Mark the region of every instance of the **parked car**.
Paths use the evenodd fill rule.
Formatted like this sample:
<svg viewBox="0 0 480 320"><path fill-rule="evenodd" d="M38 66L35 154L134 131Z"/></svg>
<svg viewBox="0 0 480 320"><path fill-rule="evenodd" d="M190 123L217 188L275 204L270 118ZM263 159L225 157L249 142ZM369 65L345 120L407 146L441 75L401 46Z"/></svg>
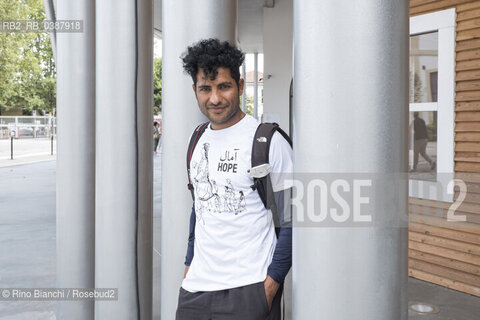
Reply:
<svg viewBox="0 0 480 320"><path fill-rule="evenodd" d="M32 136L33 138L34 132L34 131L32 127L19 127L18 131L19 133L19 137L22 136Z"/></svg>

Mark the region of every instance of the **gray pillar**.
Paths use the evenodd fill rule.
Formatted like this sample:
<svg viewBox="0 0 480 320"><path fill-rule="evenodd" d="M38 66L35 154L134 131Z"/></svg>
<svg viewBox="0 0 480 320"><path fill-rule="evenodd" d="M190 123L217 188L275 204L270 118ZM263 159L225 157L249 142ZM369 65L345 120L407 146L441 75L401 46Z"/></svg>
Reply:
<svg viewBox="0 0 480 320"><path fill-rule="evenodd" d="M256 51L254 54L254 95L253 99L254 105L254 116L257 120L258 118L258 54Z"/></svg>
<svg viewBox="0 0 480 320"><path fill-rule="evenodd" d="M408 2L374 0L355 3L335 0L295 0L294 5L294 131L295 172L320 173L405 173L407 169L408 67ZM314 314L326 319L407 319L406 292L407 270L407 229L402 226L356 227L319 227L293 228L293 319L310 319ZM372 212L373 219L382 218L395 220L395 215L407 215L407 181L397 180L397 195L387 189L381 190L369 200L380 202L385 209L385 199L392 200L389 209Z"/></svg>
<svg viewBox="0 0 480 320"><path fill-rule="evenodd" d="M95 287L94 280L95 206L95 30L95 9L94 0L82 0L78 1L58 0L57 15L59 19L66 20L75 19L84 21L84 31L80 33L58 33L57 38L58 53L56 61L57 75L57 115L58 119L56 188L57 240L56 286L60 288L76 287L91 288ZM57 319L94 319L94 302L84 300L82 301L57 301Z"/></svg>
<svg viewBox="0 0 480 320"><path fill-rule="evenodd" d="M174 319L178 296L178 292L184 273L184 261L187 245L189 217L192 205L192 199L187 187L186 165L185 161L188 140L195 127L207 119L199 111L192 88L192 79L183 73L182 64L179 58L189 45L201 39L214 37L236 44L237 0L208 0L200 1L178 0L162 0L163 40L163 96L162 100L163 108L163 142L162 165L162 195L161 242L161 319Z"/></svg>
<svg viewBox="0 0 480 320"><path fill-rule="evenodd" d="M55 16L55 10L53 0L44 0L44 6L47 20L51 20L54 21L56 20ZM54 29L50 34L51 43L54 60L55 62L56 60L56 55L57 51L56 44L56 32Z"/></svg>
<svg viewBox="0 0 480 320"><path fill-rule="evenodd" d="M246 79L246 65L245 61L244 61L241 68L242 72L242 77L244 80L244 90L242 94L242 111L245 112L246 112L246 88L247 84Z"/></svg>
<svg viewBox="0 0 480 320"><path fill-rule="evenodd" d="M95 286L101 288L118 288L118 302L96 301L95 306L96 319L152 319L152 201L153 143L152 139L153 115L153 6L151 0L139 1L132 0L126 1L103 0L96 2L97 25L96 34L96 59L97 63L96 88L96 148L96 197Z"/></svg>

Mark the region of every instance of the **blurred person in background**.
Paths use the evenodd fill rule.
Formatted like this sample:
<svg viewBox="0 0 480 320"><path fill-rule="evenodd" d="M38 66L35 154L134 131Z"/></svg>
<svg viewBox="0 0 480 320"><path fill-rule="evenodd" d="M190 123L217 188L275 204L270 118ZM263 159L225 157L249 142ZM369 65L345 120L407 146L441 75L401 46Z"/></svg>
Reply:
<svg viewBox="0 0 480 320"><path fill-rule="evenodd" d="M430 165L431 170L435 169L436 163L427 155L426 150L428 142L428 135L426 125L424 120L420 117L418 112L414 112L414 119L413 123L414 135L414 163L413 167L412 172L417 170L417 167L419 159L419 153Z"/></svg>
<svg viewBox="0 0 480 320"><path fill-rule="evenodd" d="M161 128L159 122L155 121L154 120L153 126L153 130L154 146L153 150L155 155L157 152L157 150L161 136Z"/></svg>

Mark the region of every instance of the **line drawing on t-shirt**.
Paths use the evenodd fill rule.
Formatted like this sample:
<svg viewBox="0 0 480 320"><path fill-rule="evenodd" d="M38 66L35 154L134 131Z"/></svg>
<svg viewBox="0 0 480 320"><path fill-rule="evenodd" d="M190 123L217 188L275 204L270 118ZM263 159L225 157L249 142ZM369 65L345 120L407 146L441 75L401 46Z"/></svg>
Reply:
<svg viewBox="0 0 480 320"><path fill-rule="evenodd" d="M196 214L197 218L204 226L205 222L202 215L206 212L215 213L232 213L236 215L246 210L246 205L245 196L243 191L236 191L230 178L226 178L226 183L222 194L217 183L214 179L210 179L209 172L209 155L210 143L204 143L203 145L201 158L198 162L192 162L193 181L196 199L200 200L196 204Z"/></svg>
<svg viewBox="0 0 480 320"><path fill-rule="evenodd" d="M239 201L239 205L237 209L236 214L245 210L246 210L246 204L245 197L243 191L239 191L239 197L240 195Z"/></svg>
<svg viewBox="0 0 480 320"><path fill-rule="evenodd" d="M224 210L227 212L233 213L236 215L242 211L246 210L246 206L245 197L243 191L236 192L230 179L227 179L227 184L225 187L225 192L223 197L224 199Z"/></svg>
<svg viewBox="0 0 480 320"><path fill-rule="evenodd" d="M212 179L213 191L214 198L212 210L218 212L221 210L221 198L218 192L218 187L215 180Z"/></svg>
<svg viewBox="0 0 480 320"><path fill-rule="evenodd" d="M212 187L212 183L210 181L209 176L208 165L209 167L208 157L209 143L203 143L202 157L197 166L197 173L195 177L194 176L195 187L197 190L197 194L198 198L202 201L206 201L212 197L213 197Z"/></svg>
<svg viewBox="0 0 480 320"><path fill-rule="evenodd" d="M227 185L225 186L225 190L223 198L224 198L224 210L227 212L235 212L236 203L235 190L232 184L230 179L227 179Z"/></svg>

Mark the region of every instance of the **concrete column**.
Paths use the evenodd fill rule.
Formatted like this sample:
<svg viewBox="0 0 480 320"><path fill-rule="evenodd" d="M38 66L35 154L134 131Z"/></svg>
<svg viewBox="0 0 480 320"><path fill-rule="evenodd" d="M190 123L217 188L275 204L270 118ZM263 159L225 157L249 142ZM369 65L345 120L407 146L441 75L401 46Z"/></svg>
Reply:
<svg viewBox="0 0 480 320"><path fill-rule="evenodd" d="M83 0L77 1L57 0L57 18L63 20L75 19L84 21L84 31L80 33L58 33L57 38L57 55L56 59L57 77L57 166L56 177L57 243L56 286L60 288L94 288L95 200L95 4L94 0ZM94 301L57 301L57 319L91 320L94 316Z"/></svg>
<svg viewBox="0 0 480 320"><path fill-rule="evenodd" d="M188 141L195 127L199 124L207 120L199 111L192 88L192 79L183 73L182 62L179 58L189 45L202 39L215 37L236 44L237 0L208 0L200 1L178 0L162 0L163 62L163 96L162 100L163 108L163 140L162 167L162 194L161 241L161 319L174 319L177 305L178 293L184 273L184 261L187 245L189 217L192 205L192 199L187 187L186 165L185 161Z"/></svg>
<svg viewBox="0 0 480 320"><path fill-rule="evenodd" d="M242 111L245 112L246 110L246 65L245 61L244 61L241 68L242 72L242 77L244 80L245 85L244 90L242 94Z"/></svg>
<svg viewBox="0 0 480 320"><path fill-rule="evenodd" d="M380 174L405 173L407 169L408 83L408 2L379 0L355 2L328 0L294 0L294 131L295 172L313 173L375 173ZM407 319L406 291L407 271L407 228L394 225L335 227L298 227L298 222L294 222L293 245L293 319L310 319L314 314L326 319ZM387 188L377 191L369 200L380 205L371 212L374 221L393 219L407 213L408 196L406 180L392 180L390 184L396 186L397 194Z"/></svg>
<svg viewBox="0 0 480 320"><path fill-rule="evenodd" d="M95 319L152 319L152 255L153 143L152 139L153 113L153 5L151 0L140 1L130 0L122 1L104 0L96 2L97 23L96 38L96 59L97 63L96 86L96 199L95 284L97 288L118 288L118 302L95 301Z"/></svg>
<svg viewBox="0 0 480 320"><path fill-rule="evenodd" d="M254 116L257 120L258 118L258 54L256 51L254 54L254 95L253 99L254 105Z"/></svg>
<svg viewBox="0 0 480 320"><path fill-rule="evenodd" d="M276 0L271 8L263 7L263 52L264 56L263 99L263 110L264 114L274 115L282 129L289 132L290 122L289 108L290 102L289 92L293 74L293 0Z"/></svg>

